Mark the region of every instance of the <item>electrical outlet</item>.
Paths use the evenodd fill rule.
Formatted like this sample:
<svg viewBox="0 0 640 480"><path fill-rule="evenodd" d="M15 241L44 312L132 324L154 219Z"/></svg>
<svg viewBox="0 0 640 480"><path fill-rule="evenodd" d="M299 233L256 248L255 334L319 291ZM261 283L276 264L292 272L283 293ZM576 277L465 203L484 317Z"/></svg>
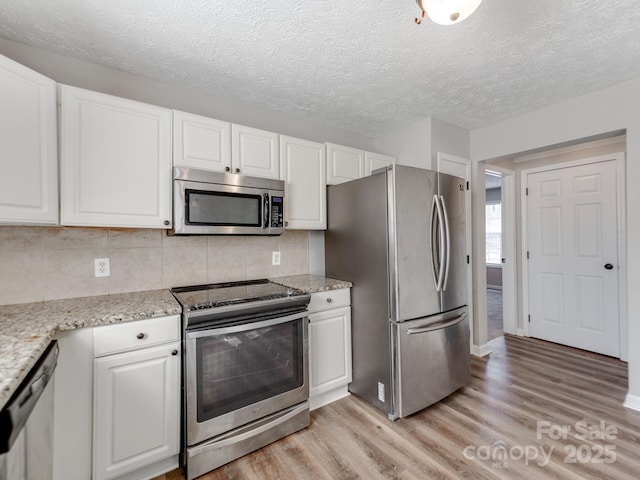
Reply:
<svg viewBox="0 0 640 480"><path fill-rule="evenodd" d="M110 263L109 258L95 258L94 261L94 269L95 277L106 277L110 276Z"/></svg>
<svg viewBox="0 0 640 480"><path fill-rule="evenodd" d="M272 265L280 265L281 257L281 253L278 251L273 251L272 254Z"/></svg>

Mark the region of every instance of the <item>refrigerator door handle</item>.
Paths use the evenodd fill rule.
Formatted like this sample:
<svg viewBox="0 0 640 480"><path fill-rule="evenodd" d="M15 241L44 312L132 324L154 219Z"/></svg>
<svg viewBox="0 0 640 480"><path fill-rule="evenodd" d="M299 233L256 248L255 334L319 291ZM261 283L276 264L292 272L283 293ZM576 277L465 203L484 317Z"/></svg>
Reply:
<svg viewBox="0 0 640 480"><path fill-rule="evenodd" d="M432 204L431 213L431 246L432 268L434 283L436 286L436 291L439 291L440 277L439 273L440 265L440 260L439 253L436 249L438 242L437 236L439 231L439 218L438 199L437 195L434 195Z"/></svg>
<svg viewBox="0 0 640 480"><path fill-rule="evenodd" d="M451 320L448 320L444 322L441 322L423 327L410 328L405 332L409 335L429 332L433 331L447 328L455 325L463 321L467 317L467 313L465 312Z"/></svg>
<svg viewBox="0 0 640 480"><path fill-rule="evenodd" d="M443 292L446 288L449 274L450 262L451 241L449 224L447 212L445 203L444 198L440 195L440 202L442 208L445 238L444 246L445 250L445 265L444 276L441 287Z"/></svg>
<svg viewBox="0 0 640 480"><path fill-rule="evenodd" d="M438 219L437 224L438 227L437 231L438 239L438 280L436 288L437 291L443 291L444 289L445 272L446 262L446 253L447 249L446 244L446 236L444 220L443 205L441 202L441 197L437 195L434 196L437 209L437 215Z"/></svg>

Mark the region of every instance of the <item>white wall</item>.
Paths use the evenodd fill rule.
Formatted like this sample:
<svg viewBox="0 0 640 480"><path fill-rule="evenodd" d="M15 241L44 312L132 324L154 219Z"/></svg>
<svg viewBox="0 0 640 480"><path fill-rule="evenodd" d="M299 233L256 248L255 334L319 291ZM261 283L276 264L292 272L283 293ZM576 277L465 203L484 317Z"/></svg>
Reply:
<svg viewBox="0 0 640 480"><path fill-rule="evenodd" d="M627 188L627 245L640 245L640 215L634 214L632 206L640 205L640 188L636 188L640 181L640 82L639 78L566 101L511 119L471 131L471 157L475 162L516 156L525 153L579 142L614 132L626 131L627 139L626 176ZM640 409L640 349L634 347L640 340L640 295L628 295L629 341L629 393L626 403ZM640 250L632 248L627 252L628 266L627 288L630 293L640 291ZM473 228L480 228L475 223Z"/></svg>
<svg viewBox="0 0 640 480"><path fill-rule="evenodd" d="M457 126L431 117L431 151L432 165L436 166L437 154L439 152L445 153L467 159L470 158L470 134L469 130Z"/></svg>
<svg viewBox="0 0 640 480"><path fill-rule="evenodd" d="M374 151L385 154L391 155L396 157L399 164L408 166L412 166L422 168L432 168L431 155L431 118L426 118L418 122L386 135L376 138L374 146Z"/></svg>

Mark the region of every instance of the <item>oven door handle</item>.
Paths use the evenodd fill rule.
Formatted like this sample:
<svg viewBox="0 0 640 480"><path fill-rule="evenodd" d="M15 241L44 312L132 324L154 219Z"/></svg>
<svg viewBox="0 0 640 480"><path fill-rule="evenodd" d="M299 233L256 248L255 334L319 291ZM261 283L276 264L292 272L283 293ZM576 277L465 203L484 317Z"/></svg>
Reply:
<svg viewBox="0 0 640 480"><path fill-rule="evenodd" d="M213 327L202 330L188 331L186 333L187 339L195 339L203 337L209 337L212 335L221 335L230 334L278 325L305 318L308 314L307 310L282 317L279 317L261 321L259 320L232 326L224 327Z"/></svg>

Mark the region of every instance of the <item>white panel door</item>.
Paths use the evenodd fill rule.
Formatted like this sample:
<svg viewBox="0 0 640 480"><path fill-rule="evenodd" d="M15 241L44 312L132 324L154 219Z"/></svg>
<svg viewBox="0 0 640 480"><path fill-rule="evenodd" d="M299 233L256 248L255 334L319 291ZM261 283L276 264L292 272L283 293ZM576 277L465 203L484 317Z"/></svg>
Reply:
<svg viewBox="0 0 640 480"><path fill-rule="evenodd" d="M527 221L529 264L529 292L530 334L534 337L616 357L620 355L618 285L618 249L617 234L616 161L598 163L528 174Z"/></svg>
<svg viewBox="0 0 640 480"><path fill-rule="evenodd" d="M173 166L189 167L221 172L231 172L231 123L174 110L173 115Z"/></svg>
<svg viewBox="0 0 640 480"><path fill-rule="evenodd" d="M365 152L365 170L364 175L369 176L374 170L388 166L396 163L397 159L394 157L386 155L370 152Z"/></svg>
<svg viewBox="0 0 640 480"><path fill-rule="evenodd" d="M232 167L233 173L238 173L253 176L276 179L280 179L279 156L279 137L277 133L257 129L240 125L232 124Z"/></svg>
<svg viewBox="0 0 640 480"><path fill-rule="evenodd" d="M333 309L309 315L309 347L310 381L310 397L316 396L339 386L349 384L352 380L351 339L351 310L349 306L344 308Z"/></svg>
<svg viewBox="0 0 640 480"><path fill-rule="evenodd" d="M327 166L327 185L333 185L360 178L365 176L364 150L328 143L326 144Z"/></svg>
<svg viewBox="0 0 640 480"><path fill-rule="evenodd" d="M114 478L175 455L179 453L180 417L180 342L94 359L94 480L102 480Z"/></svg>
<svg viewBox="0 0 640 480"><path fill-rule="evenodd" d="M58 202L57 111L56 82L5 57L0 55L0 171L0 223L17 224L58 224Z"/></svg>
<svg viewBox="0 0 640 480"><path fill-rule="evenodd" d="M280 135L280 161L281 177L285 182L285 224L287 229L326 229L326 168L325 149L323 144Z"/></svg>
<svg viewBox="0 0 640 480"><path fill-rule="evenodd" d="M117 227L168 228L171 224L171 167L172 161L171 110L73 87L61 86L61 217L63 225Z"/></svg>

